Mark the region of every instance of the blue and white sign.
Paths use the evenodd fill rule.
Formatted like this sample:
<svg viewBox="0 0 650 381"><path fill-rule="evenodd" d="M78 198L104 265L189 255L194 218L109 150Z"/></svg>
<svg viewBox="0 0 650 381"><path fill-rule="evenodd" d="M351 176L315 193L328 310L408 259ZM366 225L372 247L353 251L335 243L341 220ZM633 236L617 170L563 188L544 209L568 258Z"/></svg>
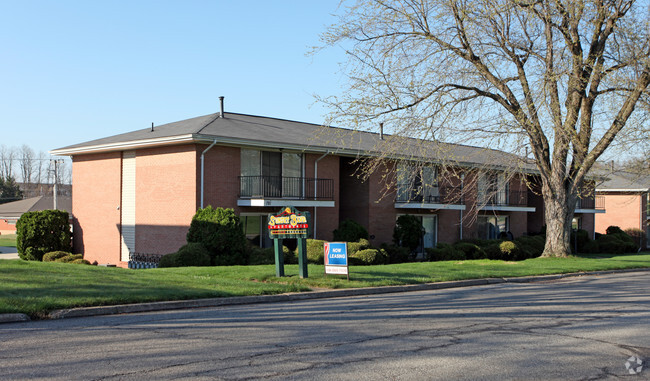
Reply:
<svg viewBox="0 0 650 381"><path fill-rule="evenodd" d="M342 274L344 275L349 274L348 267L347 244L346 242L324 242L324 251L325 273L328 274Z"/></svg>

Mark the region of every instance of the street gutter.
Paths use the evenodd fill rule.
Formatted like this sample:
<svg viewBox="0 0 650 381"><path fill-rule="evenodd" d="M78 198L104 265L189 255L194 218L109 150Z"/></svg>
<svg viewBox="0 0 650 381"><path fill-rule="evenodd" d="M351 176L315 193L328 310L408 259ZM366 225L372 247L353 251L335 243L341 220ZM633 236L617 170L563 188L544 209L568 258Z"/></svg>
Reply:
<svg viewBox="0 0 650 381"><path fill-rule="evenodd" d="M340 289L281 294L184 300L141 303L105 306L82 307L52 311L47 315L47 319L57 319L133 313L149 312L195 308L202 308L235 305L269 303L343 297L405 292L434 290L507 283L529 283L551 281L573 277L635 272L648 272L650 268L637 268L635 269L609 270L547 275L504 278L487 278L419 284L360 288ZM22 322L30 320L29 316L19 313L0 314L0 323Z"/></svg>

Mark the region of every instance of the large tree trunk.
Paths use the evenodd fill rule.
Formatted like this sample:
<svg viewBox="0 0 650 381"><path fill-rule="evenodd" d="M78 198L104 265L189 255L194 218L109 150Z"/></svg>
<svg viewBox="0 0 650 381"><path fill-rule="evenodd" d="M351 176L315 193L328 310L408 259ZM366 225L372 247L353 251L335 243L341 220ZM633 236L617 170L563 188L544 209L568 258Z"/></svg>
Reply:
<svg viewBox="0 0 650 381"><path fill-rule="evenodd" d="M548 186L542 186L542 192L545 208L546 236L545 246L542 257L566 257L571 254L570 243L570 239L572 231L572 222L578 195L572 194L561 186L557 189L553 190Z"/></svg>

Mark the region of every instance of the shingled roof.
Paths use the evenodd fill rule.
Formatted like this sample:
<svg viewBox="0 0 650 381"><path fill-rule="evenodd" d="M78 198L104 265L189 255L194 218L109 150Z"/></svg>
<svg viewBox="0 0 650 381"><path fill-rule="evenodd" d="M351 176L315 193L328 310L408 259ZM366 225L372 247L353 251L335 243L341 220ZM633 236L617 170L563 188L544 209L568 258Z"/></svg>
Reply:
<svg viewBox="0 0 650 381"><path fill-rule="evenodd" d="M48 210L53 209L54 201L52 196L39 196L36 197L0 204L0 217L5 218L19 218L24 213L34 211ZM72 202L70 196L59 196L57 199L57 209L70 212L72 209Z"/></svg>
<svg viewBox="0 0 650 381"><path fill-rule="evenodd" d="M637 174L624 171L616 171L618 172L603 174L602 177L602 182L596 186L596 191L611 192L650 192L650 176Z"/></svg>
<svg viewBox="0 0 650 381"><path fill-rule="evenodd" d="M516 155L496 150L466 145L453 144L387 135L373 133L267 117L233 113L228 113L223 117L218 113L184 120L59 148L50 152L56 155L76 155L184 143L209 143L215 140L220 144L272 148L292 149L307 152L327 152L353 156L378 156L383 155L396 156L397 151L402 157L419 158L435 162L442 162L448 160L469 165L484 165L509 167L522 166L522 159ZM524 168L528 171L534 170L534 165L524 163Z"/></svg>

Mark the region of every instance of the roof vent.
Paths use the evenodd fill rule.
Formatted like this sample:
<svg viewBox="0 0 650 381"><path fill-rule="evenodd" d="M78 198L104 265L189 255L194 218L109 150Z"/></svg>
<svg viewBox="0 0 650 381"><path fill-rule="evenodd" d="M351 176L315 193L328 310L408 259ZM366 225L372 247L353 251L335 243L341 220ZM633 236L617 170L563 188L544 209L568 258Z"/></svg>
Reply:
<svg viewBox="0 0 650 381"><path fill-rule="evenodd" d="M380 131L380 139L383 140L384 140L384 137L383 122L381 122L379 123Z"/></svg>
<svg viewBox="0 0 650 381"><path fill-rule="evenodd" d="M219 98L220 102L220 118L225 118L224 105L224 96L220 96Z"/></svg>

